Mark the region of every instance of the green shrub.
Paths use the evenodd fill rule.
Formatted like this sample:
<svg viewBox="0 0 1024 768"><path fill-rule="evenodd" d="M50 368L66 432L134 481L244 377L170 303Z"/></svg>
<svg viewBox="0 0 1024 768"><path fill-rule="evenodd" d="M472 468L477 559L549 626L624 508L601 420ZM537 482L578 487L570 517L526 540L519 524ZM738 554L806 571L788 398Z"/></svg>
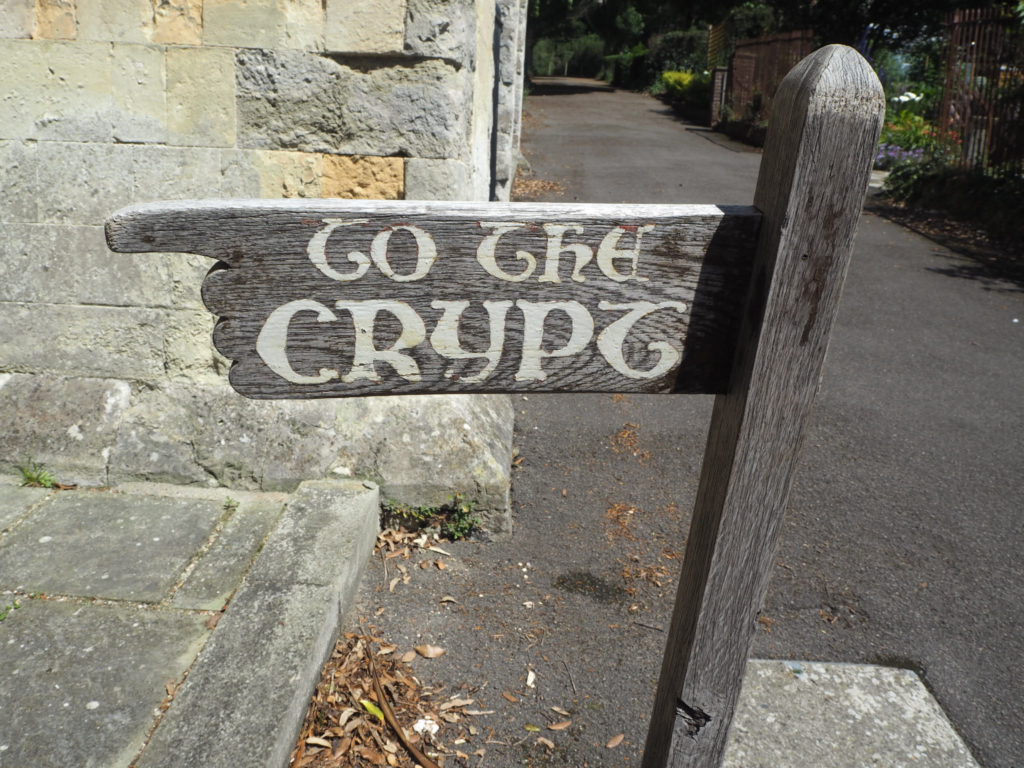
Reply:
<svg viewBox="0 0 1024 768"><path fill-rule="evenodd" d="M687 30L672 31L656 37L652 41L646 63L651 81L655 85L659 85L661 73L669 71L701 71L707 66L708 52L708 32L706 28L694 27Z"/></svg>
<svg viewBox="0 0 1024 768"><path fill-rule="evenodd" d="M596 77L600 75L605 63L605 44L599 35L592 33L569 38L541 38L534 44L531 55L532 69L533 74L547 76L556 75L567 76Z"/></svg>
<svg viewBox="0 0 1024 768"><path fill-rule="evenodd" d="M711 78L708 74L689 71L668 71L661 74L661 81L666 99L675 104L707 108L711 98Z"/></svg>
<svg viewBox="0 0 1024 768"><path fill-rule="evenodd" d="M886 121L884 125L875 159L875 167L879 169L892 169L912 163L925 163L936 162L940 164L946 164L954 160L959 154L959 138L955 133L948 135L941 135L936 126L922 116L909 109L902 109Z"/></svg>

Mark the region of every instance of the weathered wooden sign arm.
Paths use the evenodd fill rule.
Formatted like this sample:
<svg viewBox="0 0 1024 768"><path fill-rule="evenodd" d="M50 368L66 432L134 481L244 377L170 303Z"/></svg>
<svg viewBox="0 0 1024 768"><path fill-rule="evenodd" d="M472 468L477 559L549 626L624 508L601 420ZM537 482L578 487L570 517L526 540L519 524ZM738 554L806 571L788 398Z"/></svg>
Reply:
<svg viewBox="0 0 1024 768"><path fill-rule="evenodd" d="M108 240L113 251L190 251L220 260L203 283L203 301L220 319L213 339L218 350L233 361L229 379L238 392L253 398L303 398L448 392L715 392L724 391L738 331L739 308L748 283L759 216L752 207L701 205L555 205L286 200L156 203L124 209L108 222Z"/></svg>
<svg viewBox="0 0 1024 768"><path fill-rule="evenodd" d="M229 380L239 393L260 399L455 392L700 392L717 394L693 520L644 758L644 768L711 768L720 764L807 419L817 388L884 110L881 88L868 64L852 49L831 45L811 55L790 72L777 95L753 207L369 202L317 200L180 202L133 206L108 220L107 241L115 252L195 252L218 260L203 284L204 303L220 318L213 337L218 350L233 361Z"/></svg>

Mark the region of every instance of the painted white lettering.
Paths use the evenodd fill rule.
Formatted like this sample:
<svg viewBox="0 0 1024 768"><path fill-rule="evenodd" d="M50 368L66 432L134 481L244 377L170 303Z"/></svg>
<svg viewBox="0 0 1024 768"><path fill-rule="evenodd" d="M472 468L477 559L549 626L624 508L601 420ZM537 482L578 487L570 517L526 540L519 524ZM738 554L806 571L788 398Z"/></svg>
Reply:
<svg viewBox="0 0 1024 768"><path fill-rule="evenodd" d="M528 252L520 250L516 252L516 259L526 262L526 268L519 274L513 274L506 272L496 263L496 252L497 244L503 235L526 226L519 223L480 222L480 226L484 228L490 228L494 230L484 238L478 247L477 260L489 274L500 279L511 282L520 282L529 278L533 273L536 267L536 258Z"/></svg>
<svg viewBox="0 0 1024 768"><path fill-rule="evenodd" d="M560 225L562 224L545 223L544 229L548 237L545 259L545 270L543 275L538 278L538 282L560 282L558 271L560 256L562 252L575 254L575 263L571 277L575 282L583 282L586 278L581 274L581 270L593 259L593 249L582 243L563 244L563 237L566 231L571 231L580 236L584 230L583 225L573 224Z"/></svg>
<svg viewBox="0 0 1024 768"><path fill-rule="evenodd" d="M426 276L435 261L437 254L437 249L432 237L424 230L413 225L397 225L379 232L373 239L370 251L373 262L384 275L397 282L408 282L420 280ZM399 230L404 230L414 235L417 251L416 269L408 275L399 275L392 268L387 258L387 248L392 233Z"/></svg>
<svg viewBox="0 0 1024 768"><path fill-rule="evenodd" d="M318 270L331 279L339 281L353 281L363 276L369 267L370 259L363 253L357 251L349 252L347 259L359 266L351 273L340 273L329 265L326 253L327 242L333 232L339 227L367 223L368 219L322 219L326 226L317 231L310 241L307 247L307 256Z"/></svg>
<svg viewBox="0 0 1024 768"><path fill-rule="evenodd" d="M338 372L333 369L321 368L318 375L312 376L300 374L293 369L287 356L287 338L289 326L293 316L299 312L306 311L317 312L317 322L330 322L338 319L330 309L321 303L306 298L286 303L273 311L267 319L257 336L256 349L262 360L272 371L288 381L299 384L314 384L323 383L338 377Z"/></svg>
<svg viewBox="0 0 1024 768"><path fill-rule="evenodd" d="M460 344L458 330L461 317L470 302L466 300L454 301L435 300L431 304L432 308L445 310L430 336L431 344L437 353L453 360L483 359L488 362L477 374L457 376L459 381L472 383L484 381L492 374L499 362L503 351L506 313L512 305L512 301L484 301L483 306L488 313L490 338L488 349L484 352L472 352L464 350ZM457 369L453 366L445 370L445 378L454 378Z"/></svg>
<svg viewBox="0 0 1024 768"><path fill-rule="evenodd" d="M654 229L654 225L644 225L629 228L617 227L610 231L603 239L598 249L597 258L598 266L606 277L617 282L624 282L628 280L646 281L649 279L637 276L638 269L642 235ZM634 238L633 247L628 249L619 249L618 244L619 240L626 231L632 231ZM617 270L615 264L615 259L624 259L630 261L631 267L629 273L622 273Z"/></svg>
<svg viewBox="0 0 1024 768"><path fill-rule="evenodd" d="M583 305L575 301L532 302L524 300L516 300L516 306L522 311L524 318L524 333L521 365L515 376L516 381L544 381L548 375L542 370L542 361L547 358L565 357L577 354L584 349L592 338L594 326L593 318ZM543 349L544 326L547 316L556 309L568 315L570 320L570 337L563 347L549 351Z"/></svg>
<svg viewBox="0 0 1024 768"><path fill-rule="evenodd" d="M421 380L419 369L414 359L401 351L417 346L426 339L426 331L423 321L413 308L404 302L391 300L341 301L336 302L336 308L351 313L355 329L355 342L352 368L341 380L347 382L364 379L376 382L382 380L375 368L375 362L388 363L398 375L409 381L417 382ZM374 327L377 315L381 311L388 312L397 318L402 327L400 336L388 349L377 349L374 340Z"/></svg>
<svg viewBox="0 0 1024 768"><path fill-rule="evenodd" d="M667 373L677 365L681 358L681 350L666 341L654 341L647 344L648 351L659 353L659 360L651 370L642 371L632 368L624 361L623 344L627 335L637 321L649 314L662 309L673 309L681 313L686 313L686 305L681 302L671 301L656 303L644 301L616 304L606 301L599 301L598 308L603 311L624 311L628 313L613 322L598 334L597 347L608 363L618 372L629 378L636 379L654 379Z"/></svg>

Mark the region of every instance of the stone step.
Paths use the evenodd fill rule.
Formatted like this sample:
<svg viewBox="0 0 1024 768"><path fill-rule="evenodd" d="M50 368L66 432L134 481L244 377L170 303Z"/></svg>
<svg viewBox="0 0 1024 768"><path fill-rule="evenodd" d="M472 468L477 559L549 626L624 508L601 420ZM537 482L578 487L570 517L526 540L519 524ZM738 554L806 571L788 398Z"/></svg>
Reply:
<svg viewBox="0 0 1024 768"><path fill-rule="evenodd" d="M245 492L133 483L115 489L68 491L21 488L10 478L0 481L0 666L13 684L0 686L0 766L104 765L112 767L285 765L315 684L372 549L379 523L379 492L374 484L351 480L303 482L292 495Z"/></svg>

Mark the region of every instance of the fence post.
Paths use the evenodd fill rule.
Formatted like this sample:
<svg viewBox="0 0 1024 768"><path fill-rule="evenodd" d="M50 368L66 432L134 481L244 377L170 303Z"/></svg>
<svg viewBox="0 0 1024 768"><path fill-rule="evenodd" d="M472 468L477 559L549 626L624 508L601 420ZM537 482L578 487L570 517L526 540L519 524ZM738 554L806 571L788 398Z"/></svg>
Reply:
<svg viewBox="0 0 1024 768"><path fill-rule="evenodd" d="M851 48L830 45L808 56L788 74L779 89L754 199L763 217L751 288L728 392L716 398L693 518L643 762L643 768L711 768L720 765L755 626L769 578L780 524L787 502L801 439L817 388L884 112L883 90L870 66Z"/></svg>

